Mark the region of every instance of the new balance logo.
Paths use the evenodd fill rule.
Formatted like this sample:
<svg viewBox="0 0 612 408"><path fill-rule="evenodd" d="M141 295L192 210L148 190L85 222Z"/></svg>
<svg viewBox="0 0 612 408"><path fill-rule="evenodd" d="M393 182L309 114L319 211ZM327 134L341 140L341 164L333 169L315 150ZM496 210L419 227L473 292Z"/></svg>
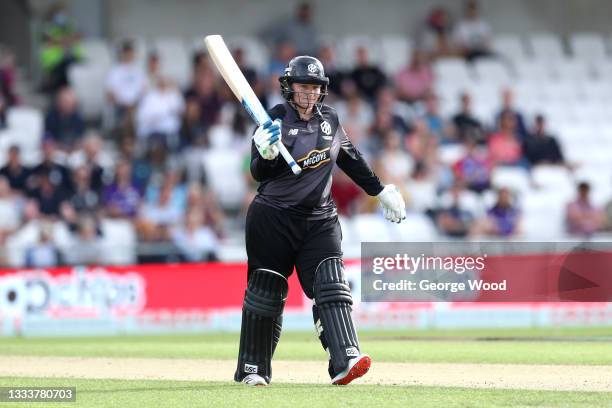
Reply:
<svg viewBox="0 0 612 408"><path fill-rule="evenodd" d="M290 129L288 133L288 135L297 135L299 131L299 129Z"/></svg>
<svg viewBox="0 0 612 408"><path fill-rule="evenodd" d="M258 373L258 366L256 365L245 364L244 368L244 372L254 374Z"/></svg>
<svg viewBox="0 0 612 408"><path fill-rule="evenodd" d="M350 357L355 357L359 355L359 352L356 347L350 347L346 349L346 355Z"/></svg>

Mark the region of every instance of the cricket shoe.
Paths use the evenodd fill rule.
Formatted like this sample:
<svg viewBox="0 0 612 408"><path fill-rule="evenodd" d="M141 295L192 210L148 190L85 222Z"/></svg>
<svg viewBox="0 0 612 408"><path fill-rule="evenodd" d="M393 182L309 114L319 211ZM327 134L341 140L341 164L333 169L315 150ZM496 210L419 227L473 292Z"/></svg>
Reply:
<svg viewBox="0 0 612 408"><path fill-rule="evenodd" d="M332 382L333 385L346 385L358 378L361 377L367 373L371 365L371 359L369 355L365 354L362 354L349 360L347 368L340 373L333 377Z"/></svg>
<svg viewBox="0 0 612 408"><path fill-rule="evenodd" d="M249 374L242 380L242 384L243 383L250 386L266 386L267 384L266 380L264 378L257 374Z"/></svg>

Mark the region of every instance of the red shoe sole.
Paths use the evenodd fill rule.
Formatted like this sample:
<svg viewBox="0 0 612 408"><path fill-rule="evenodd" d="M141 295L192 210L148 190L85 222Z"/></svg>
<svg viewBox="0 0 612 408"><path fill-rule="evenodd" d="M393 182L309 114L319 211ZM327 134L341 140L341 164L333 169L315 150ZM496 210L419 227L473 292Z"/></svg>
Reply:
<svg viewBox="0 0 612 408"><path fill-rule="evenodd" d="M335 385L346 385L354 380L363 376L367 373L371 365L371 359L369 356L365 356L353 366L347 375L347 376L333 383Z"/></svg>

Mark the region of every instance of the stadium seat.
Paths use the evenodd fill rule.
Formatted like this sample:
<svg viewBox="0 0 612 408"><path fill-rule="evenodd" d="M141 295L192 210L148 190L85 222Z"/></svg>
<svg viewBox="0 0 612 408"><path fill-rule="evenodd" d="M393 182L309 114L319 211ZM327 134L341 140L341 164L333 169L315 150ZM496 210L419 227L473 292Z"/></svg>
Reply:
<svg viewBox="0 0 612 408"><path fill-rule="evenodd" d="M496 54L503 56L506 60L513 61L526 59L527 55L525 47L521 39L518 35L508 34L503 35L496 35L493 39L492 47Z"/></svg>
<svg viewBox="0 0 612 408"><path fill-rule="evenodd" d="M577 82L592 79L594 74L589 64L583 60L577 59L563 59L554 64L552 70L556 79Z"/></svg>
<svg viewBox="0 0 612 408"><path fill-rule="evenodd" d="M530 44L532 57L539 60L551 61L552 60L559 60L565 58L563 47L561 40L557 35L550 33L535 33L530 36L528 42Z"/></svg>
<svg viewBox="0 0 612 408"><path fill-rule="evenodd" d="M107 42L102 39L89 38L84 40L80 43L83 53L84 59L85 59L84 63L98 67L100 69L105 70L109 68L112 61L111 51Z"/></svg>
<svg viewBox="0 0 612 408"><path fill-rule="evenodd" d="M532 240L554 240L564 236L565 232L564 220L565 212L565 208L568 198L566 195L561 194L557 195L549 191L533 191L521 197L520 206L522 217L521 228L525 239Z"/></svg>
<svg viewBox="0 0 612 408"><path fill-rule="evenodd" d="M596 33L588 32L577 32L569 35L569 40L570 48L575 58L576 58L586 61L598 61L607 59L608 56L604 40L602 36Z"/></svg>
<svg viewBox="0 0 612 408"><path fill-rule="evenodd" d="M537 60L528 60L516 61L513 66L517 79L535 82L547 81L551 80L552 72L550 66L547 61L540 60L536 59Z"/></svg>
<svg viewBox="0 0 612 408"><path fill-rule="evenodd" d="M38 149L42 138L44 127L44 123L43 113L38 109L22 106L12 108L8 111L7 118L8 128L20 131L23 139L18 142L25 149Z"/></svg>
<svg viewBox="0 0 612 408"><path fill-rule="evenodd" d="M412 180L406 184L406 189L409 195L407 202L407 206L416 211L424 211L428 209L434 208L436 201L436 186L434 182L430 181L420 181Z"/></svg>
<svg viewBox="0 0 612 408"><path fill-rule="evenodd" d="M103 238L103 247L104 254L103 258L107 264L133 264L136 260L136 248L137 240L133 225L129 221L116 219L104 219L101 223L101 227Z"/></svg>
<svg viewBox="0 0 612 408"><path fill-rule="evenodd" d="M439 146L438 151L438 157L440 161L446 165L451 166L459 160L464 156L466 152L465 148L462 144L456 143L458 144L451 144Z"/></svg>
<svg viewBox="0 0 612 408"><path fill-rule="evenodd" d="M416 212L408 212L405 220L398 225L388 223L391 239L395 241L412 242L426 242L438 240L438 233L431 219L422 213Z"/></svg>
<svg viewBox="0 0 612 408"><path fill-rule="evenodd" d="M232 149L210 149L204 154L202 158L209 186L217 195L223 208L227 210L237 210L242 204L246 190L246 183L242 172L243 156Z"/></svg>
<svg viewBox="0 0 612 408"><path fill-rule="evenodd" d="M491 84L508 85L512 83L513 79L510 74L507 66L505 63L498 60L490 59L479 59L474 64L474 70L477 78L482 82Z"/></svg>
<svg viewBox="0 0 612 408"><path fill-rule="evenodd" d="M173 80L178 86L182 88L186 86L191 78L191 67L190 60L187 49L183 40L179 38L170 37L160 38L154 41L153 46L160 58L161 72Z"/></svg>
<svg viewBox="0 0 612 408"><path fill-rule="evenodd" d="M530 182L529 173L522 167L498 166L492 171L491 180L492 185L497 188L508 188L512 191L522 195L528 193L530 189Z"/></svg>
<svg viewBox="0 0 612 408"><path fill-rule="evenodd" d="M380 42L382 57L382 62L383 68L387 75L394 76L397 72L408 64L412 53L412 45L409 39L403 36L392 36L384 36L380 38Z"/></svg>
<svg viewBox="0 0 612 408"><path fill-rule="evenodd" d="M532 179L534 184L539 190L555 192L559 194L566 194L571 195L575 189L573 180L570 172L565 167L550 165L539 165L532 168Z"/></svg>
<svg viewBox="0 0 612 408"><path fill-rule="evenodd" d="M455 82L459 84L472 80L472 74L469 66L463 59L455 58L441 58L436 61L433 66L434 73L436 80L447 82Z"/></svg>
<svg viewBox="0 0 612 408"><path fill-rule="evenodd" d="M106 71L102 70L98 67L87 64L72 65L69 70L69 77L78 99L82 111L86 118L93 119L100 117L105 103L105 88L100 85L105 83L106 75Z"/></svg>
<svg viewBox="0 0 612 408"><path fill-rule="evenodd" d="M387 226L389 222L386 220L379 214L358 214L353 219L353 227L357 237L357 240L361 242L369 242L390 241L392 238L389 230Z"/></svg>

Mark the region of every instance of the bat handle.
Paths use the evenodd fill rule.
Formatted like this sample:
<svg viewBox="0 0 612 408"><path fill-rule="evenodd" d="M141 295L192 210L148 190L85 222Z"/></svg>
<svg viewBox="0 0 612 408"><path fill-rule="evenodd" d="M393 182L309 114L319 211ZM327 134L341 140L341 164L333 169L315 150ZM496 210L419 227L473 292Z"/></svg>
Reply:
<svg viewBox="0 0 612 408"><path fill-rule="evenodd" d="M301 173L301 169L300 167L295 161L282 142L278 142L280 143L277 143L279 151L287 163L290 167L292 171L295 175L299 175Z"/></svg>

